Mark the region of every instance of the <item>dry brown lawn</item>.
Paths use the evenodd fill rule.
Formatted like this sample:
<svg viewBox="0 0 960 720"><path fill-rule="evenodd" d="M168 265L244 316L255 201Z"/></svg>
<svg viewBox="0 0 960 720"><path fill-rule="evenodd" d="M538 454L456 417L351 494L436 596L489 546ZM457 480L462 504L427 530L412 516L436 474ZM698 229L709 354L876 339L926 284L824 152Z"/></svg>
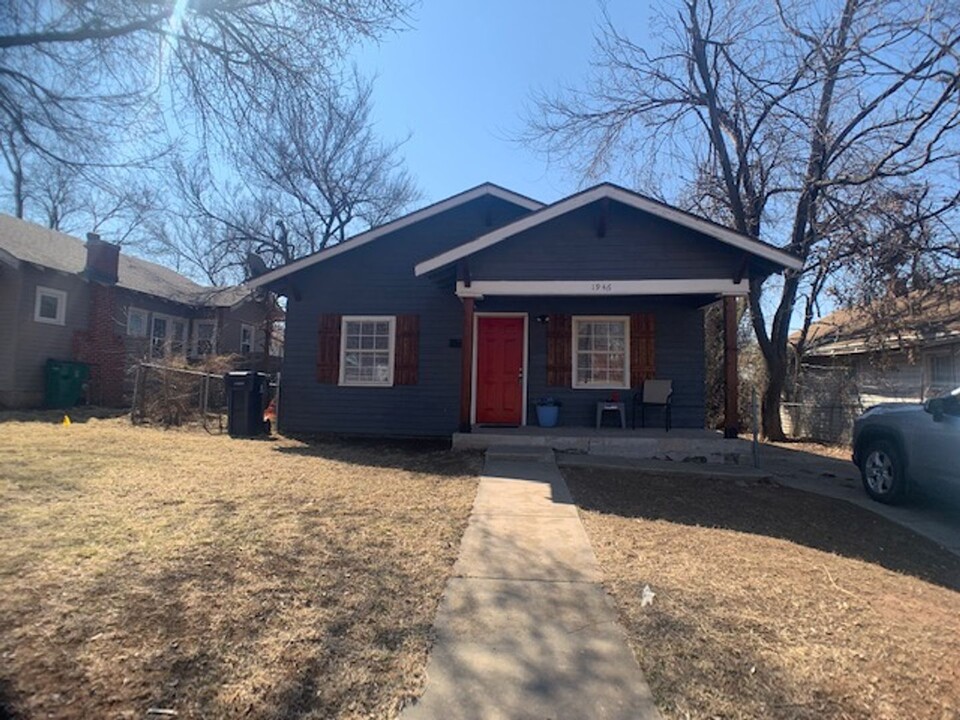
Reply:
<svg viewBox="0 0 960 720"><path fill-rule="evenodd" d="M405 699L419 692L435 609L454 560L474 495L480 457L427 448L373 443L232 440L202 432L133 428L124 419L93 419L64 428L50 422L48 414L35 421L8 419L0 428L0 718L143 718L150 709L175 710L178 718L347 718L392 717Z"/></svg>
<svg viewBox="0 0 960 720"><path fill-rule="evenodd" d="M665 718L759 718L960 719L960 560L927 540L858 507L767 483L650 476L612 470L568 469L564 471L640 663ZM641 591L648 583L656 594L653 604L641 608Z"/></svg>

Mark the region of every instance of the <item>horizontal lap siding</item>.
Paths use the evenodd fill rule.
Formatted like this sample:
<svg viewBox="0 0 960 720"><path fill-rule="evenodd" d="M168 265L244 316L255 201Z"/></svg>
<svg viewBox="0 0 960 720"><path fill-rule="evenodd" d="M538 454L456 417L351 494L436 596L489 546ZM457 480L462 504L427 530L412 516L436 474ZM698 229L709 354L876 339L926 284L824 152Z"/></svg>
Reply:
<svg viewBox="0 0 960 720"><path fill-rule="evenodd" d="M525 212L500 200L472 202L319 264L290 278L301 299L288 298L286 335L279 422L285 432L322 432L405 436L448 435L456 430L459 410L460 348L450 347L450 340L461 340L463 311L461 302L454 296L452 284L414 275L414 265L478 235ZM344 315L392 315L415 314L419 316L419 363L417 384L380 388L342 387L335 384L321 384L316 381L319 316L324 313Z"/></svg>
<svg viewBox="0 0 960 720"><path fill-rule="evenodd" d="M592 427L595 422L596 401L607 399L614 391L577 389L569 387L555 387L547 385L547 341L548 325L536 322L538 316L559 313L569 315L629 315L635 313L654 313L655 320L656 377L673 380L673 423L674 427L703 428L705 423L703 313L692 301L664 298L503 298L486 299L477 305L478 311L528 312L530 317L528 385L528 424L536 425L536 414L532 404L540 397L549 396L560 400L563 404L560 414L561 425L572 427ZM655 426L663 420L660 412L649 411L648 425ZM618 390L620 396L627 404L629 424L631 391Z"/></svg>
<svg viewBox="0 0 960 720"><path fill-rule="evenodd" d="M743 262L743 253L716 240L676 226L638 210L611 203L605 237L598 237L599 202L508 239L469 258L471 278L475 280L617 280L624 279L733 278Z"/></svg>

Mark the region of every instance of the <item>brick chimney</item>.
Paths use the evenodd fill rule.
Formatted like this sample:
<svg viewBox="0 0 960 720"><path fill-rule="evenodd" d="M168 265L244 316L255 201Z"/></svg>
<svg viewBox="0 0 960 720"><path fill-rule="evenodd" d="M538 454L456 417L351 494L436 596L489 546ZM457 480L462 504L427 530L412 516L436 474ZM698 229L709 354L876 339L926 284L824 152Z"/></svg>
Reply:
<svg viewBox="0 0 960 720"><path fill-rule="evenodd" d="M85 275L90 280L108 284L116 284L118 280L118 271L120 246L103 241L97 233L87 233Z"/></svg>

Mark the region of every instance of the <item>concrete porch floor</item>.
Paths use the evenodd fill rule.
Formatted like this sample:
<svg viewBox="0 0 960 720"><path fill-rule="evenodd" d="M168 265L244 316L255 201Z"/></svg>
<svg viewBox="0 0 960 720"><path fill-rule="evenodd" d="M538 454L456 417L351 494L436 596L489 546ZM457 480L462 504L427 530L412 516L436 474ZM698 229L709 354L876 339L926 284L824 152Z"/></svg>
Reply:
<svg viewBox="0 0 960 720"><path fill-rule="evenodd" d="M724 439L720 432L701 429L677 428L666 431L662 428L625 429L608 427L598 429L585 427L555 427L524 426L513 428L474 427L472 433L455 433L452 440L455 449L483 449L506 446L544 448L561 451L634 458L670 460L681 462L702 462L736 464L750 464L751 454L750 442L738 439Z"/></svg>

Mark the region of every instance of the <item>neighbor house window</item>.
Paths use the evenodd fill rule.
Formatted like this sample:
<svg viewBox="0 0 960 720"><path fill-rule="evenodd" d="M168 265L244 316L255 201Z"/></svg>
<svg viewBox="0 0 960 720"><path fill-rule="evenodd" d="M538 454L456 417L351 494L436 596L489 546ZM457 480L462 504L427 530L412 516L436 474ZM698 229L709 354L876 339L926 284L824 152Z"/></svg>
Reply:
<svg viewBox="0 0 960 720"><path fill-rule="evenodd" d="M176 318L155 313L152 318L151 329L151 353L153 357L160 358L170 356L183 355L186 336L186 321L181 318Z"/></svg>
<svg viewBox="0 0 960 720"><path fill-rule="evenodd" d="M137 308L129 307L127 311L127 335L134 337L145 337L147 334L147 312Z"/></svg>
<svg viewBox="0 0 960 720"><path fill-rule="evenodd" d="M954 383L954 361L952 355L944 353L928 356L929 369L930 373L930 383L937 385L948 385Z"/></svg>
<svg viewBox="0 0 960 720"><path fill-rule="evenodd" d="M194 354L198 356L214 354L215 350L215 330L216 326L214 321L198 321L195 323L194 344Z"/></svg>
<svg viewBox="0 0 960 720"><path fill-rule="evenodd" d="M352 317L346 316L342 318L341 333L340 384L362 386L391 386L393 382L395 318L391 316L375 317Z"/></svg>
<svg viewBox="0 0 960 720"><path fill-rule="evenodd" d="M245 324L241 324L240 333L240 350L241 354L252 354L254 346L255 329L253 325Z"/></svg>
<svg viewBox="0 0 960 720"><path fill-rule="evenodd" d="M41 323L65 325L65 313L67 298L67 292L39 286L36 289L35 312L34 320Z"/></svg>
<svg viewBox="0 0 960 720"><path fill-rule="evenodd" d="M574 317L573 322L573 386L577 388L616 389L629 387L629 368L628 364L629 352L629 317Z"/></svg>

